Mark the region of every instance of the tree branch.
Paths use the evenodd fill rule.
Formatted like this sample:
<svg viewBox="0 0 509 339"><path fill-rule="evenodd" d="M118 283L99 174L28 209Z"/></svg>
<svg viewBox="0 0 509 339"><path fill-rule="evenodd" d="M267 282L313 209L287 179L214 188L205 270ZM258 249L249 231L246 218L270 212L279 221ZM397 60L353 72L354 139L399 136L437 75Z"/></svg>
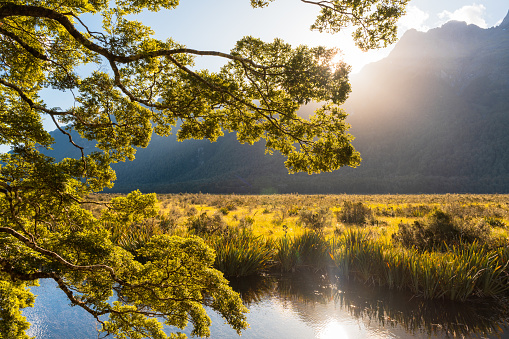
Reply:
<svg viewBox="0 0 509 339"><path fill-rule="evenodd" d="M257 65L251 60L225 53L214 51L202 51L186 48L170 49L162 49L149 52L135 54L127 56L118 55L111 52L106 48L94 43L88 39L80 32L76 29L72 22L68 19L66 15L48 8L37 6L18 5L11 3L5 3L0 8L0 19L12 16L26 16L51 19L56 21L62 25L72 37L86 48L103 56L110 61L122 63L129 63L143 59L164 56L170 56L176 54L190 54L204 56L217 56L232 60L234 60L249 64L254 67L264 69L278 67L284 67L284 65L270 66ZM72 13L67 14L76 17Z"/></svg>
<svg viewBox="0 0 509 339"><path fill-rule="evenodd" d="M13 229L8 227L0 227L0 232L6 233L12 236L20 241L25 245L35 251L52 258L69 269L79 271L86 271L105 270L109 272L113 280L120 283L124 282L118 278L113 268L107 265L86 265L88 266L75 265L69 262L63 258L58 254L52 251L43 248L37 245L37 244Z"/></svg>
<svg viewBox="0 0 509 339"><path fill-rule="evenodd" d="M36 49L29 45L18 36L10 31L3 29L1 25L0 28L0 34L1 34L10 38L17 42L20 45L27 51L35 57L42 60L47 61L49 61L49 58L47 56Z"/></svg>
<svg viewBox="0 0 509 339"><path fill-rule="evenodd" d="M18 93L18 94L22 99L24 101L31 107L29 108L40 110L48 114L53 115L65 115L70 113L68 112L57 112L53 110L50 110L40 105L36 104L33 100L29 98L21 88L5 80L0 78L0 84L1 84L12 89Z"/></svg>
<svg viewBox="0 0 509 339"><path fill-rule="evenodd" d="M49 278L53 278L53 272L43 272L39 271L31 273L23 273L16 270L13 266L11 262L3 258L0 258L0 262L1 270L6 273L10 275L13 280L26 281L33 281L39 279Z"/></svg>

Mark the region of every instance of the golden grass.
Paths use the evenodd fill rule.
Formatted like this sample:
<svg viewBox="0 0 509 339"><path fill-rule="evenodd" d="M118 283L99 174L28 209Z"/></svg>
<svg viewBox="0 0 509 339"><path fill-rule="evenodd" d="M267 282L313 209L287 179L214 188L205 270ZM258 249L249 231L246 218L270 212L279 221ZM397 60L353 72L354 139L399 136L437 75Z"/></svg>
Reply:
<svg viewBox="0 0 509 339"><path fill-rule="evenodd" d="M373 232L388 238L396 232L400 223L412 223L437 207L461 218L496 218L508 227L493 229L494 234L503 237L509 236L509 195L487 195L459 194L433 195L303 195L296 194L284 195L222 195L200 194L158 194L160 214L164 215L176 210L180 214L177 223L183 227L189 217L196 214L206 213L210 216L219 212L227 224L232 226L249 227L254 234L277 239L285 234L300 235L306 230L299 219L299 213L304 210L315 211L320 208L328 208L333 216L330 224L323 228L324 235L332 235L335 229L349 228L355 225L344 225L335 218L340 213L345 202L362 203L372 211L371 221L366 225L356 225L372 228ZM119 194L93 194L88 199L99 202L107 202ZM92 204L86 205L97 217L104 206Z"/></svg>
<svg viewBox="0 0 509 339"><path fill-rule="evenodd" d="M151 234L168 233L186 236L190 231L190 225L198 219L205 224L199 224L201 234L211 246L216 246L216 266L221 268L230 275L245 275L275 265L285 271L294 269L296 265L323 267L335 263L339 271L361 281L401 289L407 289L429 298L442 298L464 300L474 293L488 296L506 292L509 258L509 195L277 195L253 196L194 194L169 194L158 196L159 215L138 225L125 225L125 229L112 230L120 245L135 252ZM424 221L438 208L462 225L491 225L487 230L499 241L497 247L486 243L461 243L459 247L452 246L446 251L431 251L401 246L392 239L402 225L409 225ZM93 194L85 206L98 217L105 205L100 205L119 195ZM363 220L362 225L351 220Z"/></svg>

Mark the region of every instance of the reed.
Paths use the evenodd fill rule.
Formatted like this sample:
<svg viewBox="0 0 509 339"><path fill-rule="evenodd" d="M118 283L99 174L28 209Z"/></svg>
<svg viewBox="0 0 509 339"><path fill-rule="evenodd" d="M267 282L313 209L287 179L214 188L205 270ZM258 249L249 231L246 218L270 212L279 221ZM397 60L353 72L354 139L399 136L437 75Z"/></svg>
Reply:
<svg viewBox="0 0 509 339"><path fill-rule="evenodd" d="M284 237L280 238L275 241L276 245L276 252L274 258L277 264L280 268L282 272L287 272L294 271L299 261L299 254L298 250L294 245L294 240L288 236L285 235Z"/></svg>
<svg viewBox="0 0 509 339"><path fill-rule="evenodd" d="M471 243L461 243L449 248L446 252L420 251L414 248L404 249L392 246L388 243L376 239L372 239L369 233L358 230L349 230L333 240L331 256L338 269L339 274L344 277L375 285L386 286L391 289L408 290L427 299L444 299L464 301L472 296L495 297L504 294L509 288L508 268L509 264L507 260L508 249L490 250L487 245L482 245L477 242Z"/></svg>
<svg viewBox="0 0 509 339"><path fill-rule="evenodd" d="M407 267L407 263L411 261L412 252L397 250L393 249L384 251L384 264L382 264L382 274L381 285L384 285L391 289L403 290L408 288L410 284L410 279Z"/></svg>
<svg viewBox="0 0 509 339"><path fill-rule="evenodd" d="M298 255L297 265L301 265L321 269L326 268L331 262L329 254L330 251L329 246L329 242L321 232L307 231L302 234L295 237L293 244L294 250L297 251Z"/></svg>
<svg viewBox="0 0 509 339"><path fill-rule="evenodd" d="M462 244L458 246L454 246L451 251L460 262L462 259L467 267L475 272L475 292L480 296L496 296L505 292L509 289L508 272L507 270L509 263L506 256L507 248L496 250L489 250L487 245L481 245L476 242L471 244Z"/></svg>
<svg viewBox="0 0 509 339"><path fill-rule="evenodd" d="M276 252L274 258L281 271L286 272L294 271L298 268L312 268L317 270L324 269L331 265L329 242L322 233L313 231L307 231L302 234L294 237L285 236L275 241Z"/></svg>
<svg viewBox="0 0 509 339"><path fill-rule="evenodd" d="M330 255L339 271L340 276L344 278L353 278L361 281L365 283L371 282L372 283L380 284L380 273L382 268L383 254L384 249L382 244L371 240L369 232L365 232L355 229L348 229L339 236L331 239L331 250Z"/></svg>
<svg viewBox="0 0 509 339"><path fill-rule="evenodd" d="M223 273L226 277L238 277L258 274L267 269L272 265L274 252L270 246L267 246L267 242L262 236L254 236L250 231L245 229L241 230L231 228L228 233L221 236L207 238L208 243L216 251L216 256L214 266Z"/></svg>

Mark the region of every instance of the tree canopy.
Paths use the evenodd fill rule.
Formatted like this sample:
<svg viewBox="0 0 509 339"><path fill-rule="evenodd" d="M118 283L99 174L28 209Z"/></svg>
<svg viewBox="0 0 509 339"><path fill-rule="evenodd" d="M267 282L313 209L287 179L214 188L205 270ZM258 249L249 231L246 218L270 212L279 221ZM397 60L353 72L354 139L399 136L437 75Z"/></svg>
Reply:
<svg viewBox="0 0 509 339"><path fill-rule="evenodd" d="M219 271L212 268L215 253L199 238L182 238L166 235L156 236L135 253L130 253L112 241L110 226L136 223L154 214L157 202L155 195L145 195L135 192L110 202L102 215L97 217L83 207L89 194L112 186L116 176L109 164L134 159L136 147L146 147L153 133L167 137L178 123L178 139L207 138L214 141L226 131L236 131L239 142L252 143L264 138L268 152L278 151L287 157L286 165L290 172L303 171L310 173L335 170L342 166L358 166L361 157L352 146L344 111L337 106L345 101L350 90L347 65L331 63L336 51L322 47L291 46L278 39L267 43L253 37L241 38L229 53L192 49L169 38L165 41L154 39L151 28L133 19L144 10L175 9L179 0L13 0L0 2L0 144L11 145L11 152L0 154L0 334L6 338L24 338L28 325L19 309L32 305L34 297L26 288L41 279L53 279L73 304L92 314L101 325L101 331L119 338L166 338L161 322L183 328L190 321L195 335L208 336L210 321L202 306L209 305L239 332L246 327L245 307ZM354 37L359 47L365 49L386 45L396 39L396 20L403 14L407 0L318 1L300 0L322 9L311 29L333 32L352 26L357 27ZM42 117L49 117L74 146L81 150L81 157L57 162L43 153L54 141L42 124ZM74 105L63 109L48 107L41 92L45 87L68 92L74 96ZM192 63L196 56L218 57L228 61L220 71L196 70ZM311 101L325 102L308 121L296 114L300 106ZM72 136L74 130L84 138L96 141L97 151L88 154ZM91 14L102 18L102 30L95 32L86 24ZM250 0L253 7L266 7L272 1Z"/></svg>

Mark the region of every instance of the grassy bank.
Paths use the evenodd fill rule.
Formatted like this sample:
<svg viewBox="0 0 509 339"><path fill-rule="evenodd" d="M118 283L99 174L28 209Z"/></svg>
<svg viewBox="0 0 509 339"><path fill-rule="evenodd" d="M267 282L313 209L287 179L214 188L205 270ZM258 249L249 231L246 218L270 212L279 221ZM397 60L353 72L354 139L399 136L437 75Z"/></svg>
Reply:
<svg viewBox="0 0 509 339"><path fill-rule="evenodd" d="M154 234L168 233L183 236L198 236L204 238L216 251L216 267L229 277L253 275L270 270L289 271L322 270L348 280L400 290L407 290L429 299L465 300L472 297L495 297L509 295L509 195L439 195L383 196L321 195L316 196L294 195L250 196L193 194L159 195L159 212L157 216L116 229L111 229L114 241L134 253ZM108 201L112 196L96 195L93 199ZM91 205L91 211L101 214L101 206Z"/></svg>

